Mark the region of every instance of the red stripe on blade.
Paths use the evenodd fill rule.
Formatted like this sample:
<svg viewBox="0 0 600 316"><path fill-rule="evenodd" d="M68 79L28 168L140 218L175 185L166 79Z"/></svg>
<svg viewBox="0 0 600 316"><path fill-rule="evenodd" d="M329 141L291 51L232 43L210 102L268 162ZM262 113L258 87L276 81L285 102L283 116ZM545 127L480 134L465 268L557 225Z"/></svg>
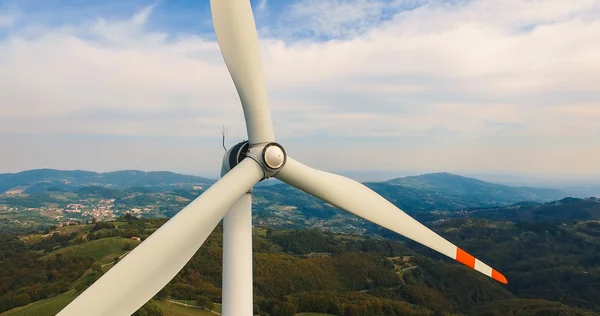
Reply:
<svg viewBox="0 0 600 316"><path fill-rule="evenodd" d="M475 258L471 255L461 249L457 247L456 260L460 262L469 267L474 268L475 266Z"/></svg>

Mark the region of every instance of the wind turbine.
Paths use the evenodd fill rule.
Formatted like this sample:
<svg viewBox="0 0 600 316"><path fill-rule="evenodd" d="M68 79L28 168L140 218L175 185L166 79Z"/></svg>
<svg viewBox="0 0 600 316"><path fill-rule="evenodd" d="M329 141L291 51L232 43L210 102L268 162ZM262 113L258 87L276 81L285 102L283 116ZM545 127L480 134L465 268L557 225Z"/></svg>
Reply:
<svg viewBox="0 0 600 316"><path fill-rule="evenodd" d="M418 222L376 193L358 182L341 176L311 168L289 157L283 147L275 141L261 61L258 38L250 0L210 0L212 16L219 46L240 98L244 113L249 140L235 145L226 152L222 165L222 178L167 222L61 311L60 316L100 315L107 316L131 315L164 287L187 263L222 219L224 219L223 268L223 316L252 316L252 253L251 188L261 180L273 177L342 209L411 239L462 263L502 283L508 283L504 276Z"/></svg>

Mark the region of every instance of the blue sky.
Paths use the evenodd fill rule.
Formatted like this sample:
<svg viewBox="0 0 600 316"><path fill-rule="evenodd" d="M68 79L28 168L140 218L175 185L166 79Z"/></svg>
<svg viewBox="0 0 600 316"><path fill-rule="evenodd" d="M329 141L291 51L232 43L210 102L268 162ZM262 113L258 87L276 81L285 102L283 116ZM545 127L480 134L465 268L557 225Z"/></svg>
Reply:
<svg viewBox="0 0 600 316"><path fill-rule="evenodd" d="M257 24L276 135L293 156L313 166L332 171L375 171L382 174L446 171L464 174L508 174L528 177L592 181L600 175L600 41L600 0L475 0L447 1L425 0L307 0L285 1L252 1ZM0 173L41 167L103 171L121 169L166 170L209 175L217 174L221 158L220 135L222 125L227 125L229 146L246 137L241 107L214 38L208 1L34 1L0 0L0 149Z"/></svg>

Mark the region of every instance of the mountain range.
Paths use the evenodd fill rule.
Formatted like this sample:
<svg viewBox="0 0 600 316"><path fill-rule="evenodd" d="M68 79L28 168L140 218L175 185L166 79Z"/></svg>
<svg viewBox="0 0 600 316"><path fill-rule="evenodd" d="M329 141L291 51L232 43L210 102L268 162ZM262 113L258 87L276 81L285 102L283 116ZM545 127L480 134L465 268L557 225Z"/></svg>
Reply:
<svg viewBox="0 0 600 316"><path fill-rule="evenodd" d="M40 169L11 174L0 174L0 209L4 208L0 222L1 227L13 229L15 219L25 225L47 225L68 219L85 222L93 219L104 220L123 215L128 212L137 212L142 218L172 217L210 186L216 180L168 172L147 172L131 170L102 173L83 171L66 171L47 169ZM485 214L493 215L499 219L509 216L513 219L521 214L522 209L517 210L517 216L512 213L516 205L541 205L566 198L570 194L556 189L506 186L446 173L436 173L387 180L382 182L368 182L364 184L419 221L429 223L446 218L470 216L487 218ZM255 223L280 228L311 228L336 232L355 233L381 232L373 225L288 185L275 181L276 185L256 185L253 195L253 219ZM84 212L72 212L67 210L77 204L83 204ZM103 199L112 200L109 213L103 211L108 205ZM504 206L510 211L503 214ZM592 218L579 213L585 219ZM559 218L569 218L560 214Z"/></svg>
<svg viewBox="0 0 600 316"><path fill-rule="evenodd" d="M386 181L386 183L403 187L407 187L432 191L439 195L449 195L469 197L476 199L482 196L487 196L490 200L500 204L505 203L511 203L516 200L525 201L536 201L551 200L567 195L563 191L555 189L534 188L525 186L517 187L491 183L476 179L455 175L448 173L434 173L417 176L412 176L394 179Z"/></svg>
<svg viewBox="0 0 600 316"><path fill-rule="evenodd" d="M50 189L62 191L74 191L85 186L102 186L117 189L126 189L132 187L142 187L157 191L171 190L175 187L190 188L194 186L205 186L213 183L217 180L196 176L186 175L165 171L156 171L148 172L136 170L127 170L101 173L89 171L77 170L70 171L50 169L35 169L16 173L8 173L0 174L0 193L13 190L20 191L25 194L38 192ZM476 203L491 204L508 204L523 201L537 201L541 202L555 200L569 195L568 193L557 189L534 188L530 187L517 187L495 184L475 179L447 173L434 173L415 176L397 178L381 182L370 182L365 184L375 187L388 185L396 188L387 190L396 192L400 190L425 192L431 196L459 196Z"/></svg>
<svg viewBox="0 0 600 316"><path fill-rule="evenodd" d="M69 191L74 191L84 186L104 186L119 189L125 189L138 186L145 187L157 190L162 190L176 186L209 185L215 182L214 180L196 176L184 175L166 171L156 171L148 172L136 170L127 170L101 173L81 170L72 170L72 171L49 169L35 169L16 173L8 173L0 174L0 193L10 190L23 190L23 193L33 193L51 189Z"/></svg>

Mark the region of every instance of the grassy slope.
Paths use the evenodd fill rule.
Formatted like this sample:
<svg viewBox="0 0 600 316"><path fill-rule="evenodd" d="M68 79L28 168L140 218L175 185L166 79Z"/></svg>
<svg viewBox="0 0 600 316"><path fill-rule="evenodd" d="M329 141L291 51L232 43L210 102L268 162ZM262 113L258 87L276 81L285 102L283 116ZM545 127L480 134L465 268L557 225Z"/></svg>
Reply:
<svg viewBox="0 0 600 316"><path fill-rule="evenodd" d="M213 310L219 313L222 313L222 304L218 303L214 303Z"/></svg>
<svg viewBox="0 0 600 316"><path fill-rule="evenodd" d="M39 301L22 307L16 308L1 314L0 316L54 316L63 308L75 298L75 294L74 290L49 299ZM175 316L215 316L216 314L198 309L198 308L187 307L162 301L153 301L163 310L164 315Z"/></svg>
<svg viewBox="0 0 600 316"><path fill-rule="evenodd" d="M114 258L121 255L126 252L123 247L126 243L134 246L140 242L133 240L120 237L111 237L87 242L83 244L71 246L59 249L41 258L52 258L55 254L60 253L66 256L89 256L102 263L107 263L112 262Z"/></svg>
<svg viewBox="0 0 600 316"><path fill-rule="evenodd" d="M28 305L16 308L0 314L0 316L54 316L63 308L75 298L75 291L70 291L52 298L35 302Z"/></svg>

